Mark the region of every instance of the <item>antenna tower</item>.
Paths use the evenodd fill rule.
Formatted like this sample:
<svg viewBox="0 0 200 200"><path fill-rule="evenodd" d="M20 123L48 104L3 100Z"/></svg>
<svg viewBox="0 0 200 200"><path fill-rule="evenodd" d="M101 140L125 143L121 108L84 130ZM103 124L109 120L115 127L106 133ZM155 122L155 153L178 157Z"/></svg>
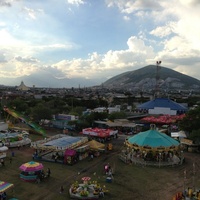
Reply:
<svg viewBox="0 0 200 200"><path fill-rule="evenodd" d="M157 61L156 64L156 81L155 96L156 98L159 97L160 89L159 85L160 73L159 72L161 68L160 66L162 61Z"/></svg>

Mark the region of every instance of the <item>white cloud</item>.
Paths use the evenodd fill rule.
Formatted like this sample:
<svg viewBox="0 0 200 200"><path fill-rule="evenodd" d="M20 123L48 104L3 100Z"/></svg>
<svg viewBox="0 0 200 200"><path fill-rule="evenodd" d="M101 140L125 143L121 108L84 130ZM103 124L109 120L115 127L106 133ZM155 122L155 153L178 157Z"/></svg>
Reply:
<svg viewBox="0 0 200 200"><path fill-rule="evenodd" d="M145 10L147 11L151 9L156 9L160 8L159 2L156 0L147 1L135 0L136 1L128 0L117 0L119 1L113 0L107 0L105 1L108 7L112 7L115 6L119 8L120 12L129 14L134 12L136 11Z"/></svg>
<svg viewBox="0 0 200 200"><path fill-rule="evenodd" d="M116 74L121 73L125 70L131 69L138 68L138 66L144 66L147 59L154 59L155 55L151 46L146 46L144 42L136 37L132 37L127 41L128 49L119 51L115 51L109 50L106 54L102 55L95 53L89 55L89 58L84 60L82 59L64 60L55 64L56 68L63 72L68 78L77 77L87 77L91 79L96 77L101 76L106 72L107 76L118 75Z"/></svg>
<svg viewBox="0 0 200 200"><path fill-rule="evenodd" d="M30 19L36 20L37 18L37 14L40 13L44 13L42 9L37 9L35 10L31 8L25 7L24 6L23 11L24 13L28 13L27 14Z"/></svg>
<svg viewBox="0 0 200 200"><path fill-rule="evenodd" d="M125 21L129 21L130 19L130 17L126 16L123 17L123 18Z"/></svg>
<svg viewBox="0 0 200 200"><path fill-rule="evenodd" d="M36 58L30 57L24 57L24 58L20 56L18 56L14 58L15 60L23 63L38 63L39 62Z"/></svg>
<svg viewBox="0 0 200 200"><path fill-rule="evenodd" d="M34 73L40 68L59 78L67 77L71 78L76 77L91 79L110 77L151 64L155 64L156 60L162 60L162 65L199 78L200 52L200 28L199 24L200 14L200 0L164 0L160 1L154 0L148 1L134 0L105 0L107 8L104 13L105 5L94 10L96 3L85 0L63 0L59 1L53 0L48 0L48 7L40 1L30 4L30 1L16 1L0 0L0 64L1 75L5 77L13 76L27 75ZM68 3L68 10L71 4L77 6L83 5L76 11L76 15L67 15L66 2ZM109 45L104 48L99 41L105 41L107 38ZM92 28L91 21L98 29L96 33ZM119 19L119 24L114 21L113 17ZM113 43L108 40L109 36Z"/></svg>
<svg viewBox="0 0 200 200"><path fill-rule="evenodd" d="M0 8L1 6L4 7L5 6L6 7L10 7L11 6L11 2L13 1L3 0L1 0L0 3Z"/></svg>
<svg viewBox="0 0 200 200"><path fill-rule="evenodd" d="M73 5L77 5L78 6L85 3L83 0L67 0L68 3Z"/></svg>
<svg viewBox="0 0 200 200"><path fill-rule="evenodd" d="M173 31L175 24L174 22L169 22L171 23L166 24L168 25L156 27L155 29L150 32L150 34L154 35L161 38L165 37L171 34L172 32L173 34Z"/></svg>

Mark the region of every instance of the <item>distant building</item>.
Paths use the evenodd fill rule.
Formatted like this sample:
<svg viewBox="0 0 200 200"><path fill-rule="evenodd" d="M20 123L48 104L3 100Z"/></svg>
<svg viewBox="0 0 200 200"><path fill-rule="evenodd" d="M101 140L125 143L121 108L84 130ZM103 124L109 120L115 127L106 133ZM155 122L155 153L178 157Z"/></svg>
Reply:
<svg viewBox="0 0 200 200"><path fill-rule="evenodd" d="M17 88L17 90L26 91L30 90L30 88L25 85L23 81L21 83Z"/></svg>
<svg viewBox="0 0 200 200"><path fill-rule="evenodd" d="M138 106L137 107L138 110L149 114L162 114L175 115L182 114L188 111L188 110L189 109L184 106L167 98L156 98L156 99L149 101Z"/></svg>
<svg viewBox="0 0 200 200"><path fill-rule="evenodd" d="M108 112L110 114L114 112L120 112L120 107L118 106L114 107L107 107L109 108L103 107L99 107L94 109L94 112L100 112L98 113L104 112Z"/></svg>

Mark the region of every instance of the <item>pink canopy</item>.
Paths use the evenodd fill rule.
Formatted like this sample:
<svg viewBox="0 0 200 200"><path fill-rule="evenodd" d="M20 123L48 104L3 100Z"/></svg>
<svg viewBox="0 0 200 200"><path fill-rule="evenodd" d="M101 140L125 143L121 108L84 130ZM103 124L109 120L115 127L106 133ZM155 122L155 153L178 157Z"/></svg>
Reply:
<svg viewBox="0 0 200 200"><path fill-rule="evenodd" d="M72 149L66 149L65 154L63 155L68 156L74 156L76 153L76 151Z"/></svg>
<svg viewBox="0 0 200 200"><path fill-rule="evenodd" d="M185 116L185 114L180 115L174 116L168 115L164 115L156 117L152 116L145 117L140 120L151 123L155 123L168 124L174 123L178 121L179 120L183 119Z"/></svg>
<svg viewBox="0 0 200 200"><path fill-rule="evenodd" d="M44 168L42 163L34 162L35 161L32 161L25 163L20 166L19 169L25 172L30 172L39 171L43 169Z"/></svg>

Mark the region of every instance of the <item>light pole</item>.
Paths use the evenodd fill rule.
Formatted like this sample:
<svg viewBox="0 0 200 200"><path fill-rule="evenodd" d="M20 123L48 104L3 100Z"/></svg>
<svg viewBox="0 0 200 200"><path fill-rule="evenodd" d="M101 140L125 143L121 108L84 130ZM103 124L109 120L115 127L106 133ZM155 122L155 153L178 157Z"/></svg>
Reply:
<svg viewBox="0 0 200 200"><path fill-rule="evenodd" d="M183 190L185 194L186 190L186 168L184 171L184 188L183 189L185 190Z"/></svg>
<svg viewBox="0 0 200 200"><path fill-rule="evenodd" d="M195 167L195 163L193 163L193 190L194 192L196 188L195 187L195 176L196 172Z"/></svg>
<svg viewBox="0 0 200 200"><path fill-rule="evenodd" d="M161 67L160 66L162 62L163 61L157 61L156 64L156 80L155 93L155 97L158 97L159 95L159 82L160 76L159 72Z"/></svg>

